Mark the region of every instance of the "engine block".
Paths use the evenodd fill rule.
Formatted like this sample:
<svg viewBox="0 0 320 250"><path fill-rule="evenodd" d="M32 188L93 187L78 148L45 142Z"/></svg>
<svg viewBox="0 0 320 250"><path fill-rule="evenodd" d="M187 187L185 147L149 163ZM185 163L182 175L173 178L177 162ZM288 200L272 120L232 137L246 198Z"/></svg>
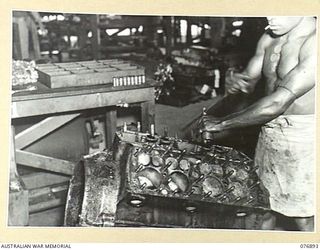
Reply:
<svg viewBox="0 0 320 250"><path fill-rule="evenodd" d="M218 145L207 147L195 144L172 137L165 137L138 132L126 130L116 133L113 151L106 150L87 156L78 164L70 185L66 209L65 224L71 226L142 226L165 227L225 228L260 229L262 216L269 207L269 197L268 192L259 180L252 159L240 152L232 148Z"/></svg>
<svg viewBox="0 0 320 250"><path fill-rule="evenodd" d="M269 208L268 193L258 178L256 171L257 168L249 157L233 148L217 145L206 147L194 144L175 138L155 136L128 131L123 133L118 133L118 137L120 141L128 143L130 146L126 154L126 188L131 193L141 195L147 195L201 202L219 203L229 205ZM131 202L138 204L137 198Z"/></svg>

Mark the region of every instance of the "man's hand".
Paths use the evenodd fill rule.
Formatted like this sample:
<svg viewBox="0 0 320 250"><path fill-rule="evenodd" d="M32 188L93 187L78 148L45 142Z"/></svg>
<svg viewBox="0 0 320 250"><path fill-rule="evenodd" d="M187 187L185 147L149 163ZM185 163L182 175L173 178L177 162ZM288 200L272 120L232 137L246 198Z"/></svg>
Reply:
<svg viewBox="0 0 320 250"><path fill-rule="evenodd" d="M192 124L191 129L191 139L193 142L202 143L203 141L202 134L204 131L205 127L204 127L207 122L212 121L217 121L218 119L212 116L206 115L207 116L202 116Z"/></svg>
<svg viewBox="0 0 320 250"><path fill-rule="evenodd" d="M200 120L198 124L198 126L200 134L203 132L207 131L210 132L219 132L223 130L222 124L220 119L212 116L203 116Z"/></svg>
<svg viewBox="0 0 320 250"><path fill-rule="evenodd" d="M226 92L229 94L236 94L240 92L247 93L247 94L251 92L252 90L252 85L249 80L253 80L247 75L242 73L234 73L232 69L231 71L228 72L225 80L225 84Z"/></svg>

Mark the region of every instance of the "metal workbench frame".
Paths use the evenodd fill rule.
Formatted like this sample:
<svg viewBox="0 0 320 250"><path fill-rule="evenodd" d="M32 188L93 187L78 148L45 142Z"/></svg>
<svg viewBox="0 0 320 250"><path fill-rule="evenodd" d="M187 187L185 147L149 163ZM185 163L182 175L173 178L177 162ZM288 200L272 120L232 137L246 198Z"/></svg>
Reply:
<svg viewBox="0 0 320 250"><path fill-rule="evenodd" d="M19 164L63 174L72 175L75 163L68 161L25 151L23 149L29 145L74 119L89 109L106 108L105 114L106 132L106 146L110 148L112 145L114 135L116 131L117 119L117 107L126 104L130 105L132 104L141 106L141 117L142 131L144 132L148 130L151 124L154 124L155 115L154 82L148 79L145 85L116 87L108 86L99 86L77 87L58 89L50 89L40 83L36 83L37 90L30 92L21 92L13 95L12 99L11 116L12 120L29 117L46 115L45 119L25 130L15 135L14 127L12 125L12 142L10 174L10 187L9 213L9 224L14 225L26 225L28 220L25 216L28 216L28 208L17 217L10 212L15 210L17 206L25 206L27 198L16 199L18 192L25 197L27 193L17 172L16 165ZM22 200L22 204L11 203L15 200Z"/></svg>

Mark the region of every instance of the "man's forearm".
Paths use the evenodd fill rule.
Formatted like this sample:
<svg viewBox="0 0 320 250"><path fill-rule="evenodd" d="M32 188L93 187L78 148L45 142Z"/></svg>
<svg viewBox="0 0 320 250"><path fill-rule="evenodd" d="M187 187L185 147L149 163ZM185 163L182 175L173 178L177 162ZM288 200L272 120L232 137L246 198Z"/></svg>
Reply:
<svg viewBox="0 0 320 250"><path fill-rule="evenodd" d="M221 130L237 128L255 125L259 125L267 122L277 117L276 113L273 114L271 113L264 112L264 111L263 107L259 107L258 105L253 105L237 113L232 114L223 118L220 124L221 126Z"/></svg>
<svg viewBox="0 0 320 250"><path fill-rule="evenodd" d="M258 125L263 124L275 118L284 113L287 108L291 105L295 98L292 94L284 89L273 95L265 97L261 99L257 102L242 111L224 117L219 125L221 130L228 129L238 128L247 126Z"/></svg>

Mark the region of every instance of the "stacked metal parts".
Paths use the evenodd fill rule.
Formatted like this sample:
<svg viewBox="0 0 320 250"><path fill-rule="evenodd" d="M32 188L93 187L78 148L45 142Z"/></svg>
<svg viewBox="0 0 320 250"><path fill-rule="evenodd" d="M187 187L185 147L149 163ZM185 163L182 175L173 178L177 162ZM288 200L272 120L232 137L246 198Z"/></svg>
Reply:
<svg viewBox="0 0 320 250"><path fill-rule="evenodd" d="M145 76L143 75L136 76L138 75L134 76L130 76L120 77L114 77L113 80L113 86L116 87L121 86L125 86L140 85L145 83Z"/></svg>
<svg viewBox="0 0 320 250"><path fill-rule="evenodd" d="M234 205L256 207L268 208L268 196L263 186L259 181L255 171L256 170L251 159L242 153L231 148L217 145L208 148L183 141L175 138L149 136L142 136L139 142L132 143L133 147L127 161L127 167L129 188L133 193L176 198L198 201L202 201Z"/></svg>
<svg viewBox="0 0 320 250"><path fill-rule="evenodd" d="M38 78L38 74L36 70L36 65L34 61L29 62L27 61L13 60L12 63L12 85L13 87L25 85L37 82Z"/></svg>
<svg viewBox="0 0 320 250"><path fill-rule="evenodd" d="M78 62L62 63L39 64L37 68L39 76L39 81L51 88L71 87L78 86L83 86L105 84L113 84L114 87L122 86L139 85L145 82L145 70L142 66L130 63L130 62L114 59L110 60L82 61Z"/></svg>

